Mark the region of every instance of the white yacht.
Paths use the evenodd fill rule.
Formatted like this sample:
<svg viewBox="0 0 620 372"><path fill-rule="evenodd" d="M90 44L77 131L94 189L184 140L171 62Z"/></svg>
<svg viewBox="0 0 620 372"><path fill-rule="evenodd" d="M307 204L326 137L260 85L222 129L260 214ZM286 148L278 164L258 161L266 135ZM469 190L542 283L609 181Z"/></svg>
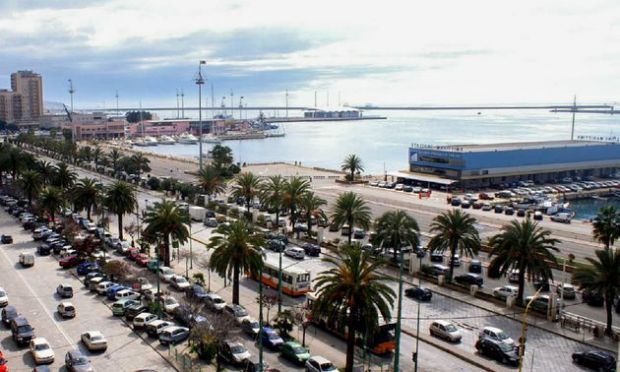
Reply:
<svg viewBox="0 0 620 372"><path fill-rule="evenodd" d="M202 137L202 142L206 143L210 143L217 144L221 143L221 140L215 136L210 134L204 134Z"/></svg>
<svg viewBox="0 0 620 372"><path fill-rule="evenodd" d="M153 137L149 136L148 136L144 138L145 147L146 146L156 146L158 143L157 139Z"/></svg>
<svg viewBox="0 0 620 372"><path fill-rule="evenodd" d="M143 138L134 138L132 141L133 146L147 146Z"/></svg>
<svg viewBox="0 0 620 372"><path fill-rule="evenodd" d="M190 133L182 133L178 138L178 143L183 144L195 144L199 141L198 140L195 136Z"/></svg>
<svg viewBox="0 0 620 372"><path fill-rule="evenodd" d="M165 135L163 135L159 137L159 144L166 145L171 145L176 143L176 142L172 137Z"/></svg>

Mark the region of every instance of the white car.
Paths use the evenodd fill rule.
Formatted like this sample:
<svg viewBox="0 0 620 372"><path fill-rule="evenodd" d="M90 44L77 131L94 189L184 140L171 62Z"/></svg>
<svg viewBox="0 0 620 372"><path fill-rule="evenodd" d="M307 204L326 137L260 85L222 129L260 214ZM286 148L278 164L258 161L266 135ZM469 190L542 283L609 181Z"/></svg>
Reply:
<svg viewBox="0 0 620 372"><path fill-rule="evenodd" d="M451 342L460 342L462 335L459 329L450 322L441 320L437 320L432 323L430 327L430 332L431 336L438 337L447 340Z"/></svg>
<svg viewBox="0 0 620 372"><path fill-rule="evenodd" d="M97 331L89 331L81 334L81 339L84 344L89 351L103 351L107 349L107 341L101 332Z"/></svg>
<svg viewBox="0 0 620 372"><path fill-rule="evenodd" d="M33 358L36 364L50 364L54 362L55 355L54 352L46 339L42 337L38 337L31 340L29 347Z"/></svg>
<svg viewBox="0 0 620 372"><path fill-rule="evenodd" d="M76 310L74 305L70 302L65 301L60 303L57 307L57 311L59 315L63 318L72 318L76 316Z"/></svg>
<svg viewBox="0 0 620 372"><path fill-rule="evenodd" d="M5 290L1 287L0 288L0 307L4 307L8 305L8 296Z"/></svg>
<svg viewBox="0 0 620 372"><path fill-rule="evenodd" d="M158 270L158 275L161 280L165 282L169 281L173 275L175 275L172 269L166 266L160 266Z"/></svg>
<svg viewBox="0 0 620 372"><path fill-rule="evenodd" d="M108 288L112 287L112 286L116 285L116 283L109 281L102 281L97 285L96 290L97 294L101 295L105 295L107 292Z"/></svg>
<svg viewBox="0 0 620 372"><path fill-rule="evenodd" d="M204 297L204 301L207 307L218 312L224 311L223 310L226 305L226 303L222 298L222 297L214 293L209 293Z"/></svg>
<svg viewBox="0 0 620 372"><path fill-rule="evenodd" d="M167 321L157 319L152 321L146 325L146 331L149 336L157 338L162 331L166 328L174 325L174 323Z"/></svg>
<svg viewBox="0 0 620 372"><path fill-rule="evenodd" d="M510 346L514 346L514 340L507 335L504 331L498 328L492 327L484 327L482 331L480 332L479 336L488 338L496 342L501 342Z"/></svg>
<svg viewBox="0 0 620 372"><path fill-rule="evenodd" d="M516 296L518 292L518 288L514 286L506 285L508 286L496 287L493 291L493 296L499 299L504 300L508 297L511 296Z"/></svg>
<svg viewBox="0 0 620 372"><path fill-rule="evenodd" d="M304 249L297 247L289 247L284 250L284 254L290 257L297 259L302 259L305 257L305 253Z"/></svg>
<svg viewBox="0 0 620 372"><path fill-rule="evenodd" d="M234 304L227 304L224 308L224 312L229 314L234 318L237 323L237 324L241 324L245 319L250 319L250 317L247 311L243 306Z"/></svg>
<svg viewBox="0 0 620 372"><path fill-rule="evenodd" d="M305 365L306 371L311 372L335 372L339 370L332 362L325 358L321 356L312 356L307 360Z"/></svg>
<svg viewBox="0 0 620 372"><path fill-rule="evenodd" d="M190 283L183 276L177 275L172 275L169 280L172 287L180 291L184 291L188 289L190 287Z"/></svg>
<svg viewBox="0 0 620 372"><path fill-rule="evenodd" d="M85 229L86 229L88 233L95 233L97 226L92 222L88 222L86 225Z"/></svg>
<svg viewBox="0 0 620 372"><path fill-rule="evenodd" d="M133 323L134 329L138 329L146 327L149 323L158 319L157 315L146 312L136 315L134 319L133 318Z"/></svg>
<svg viewBox="0 0 620 372"><path fill-rule="evenodd" d="M164 310L166 313L171 314L174 310L175 309L180 306L178 302L174 297L170 296L167 296L163 298L163 302Z"/></svg>

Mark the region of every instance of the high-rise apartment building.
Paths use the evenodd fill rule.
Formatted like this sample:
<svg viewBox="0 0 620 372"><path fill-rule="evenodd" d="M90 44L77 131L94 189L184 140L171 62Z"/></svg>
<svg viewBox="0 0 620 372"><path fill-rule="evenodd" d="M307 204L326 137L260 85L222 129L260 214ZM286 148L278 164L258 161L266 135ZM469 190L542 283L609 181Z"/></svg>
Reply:
<svg viewBox="0 0 620 372"><path fill-rule="evenodd" d="M0 89L0 120L7 122L13 122L18 121L22 119L22 95L15 92L9 91L5 89Z"/></svg>
<svg viewBox="0 0 620 372"><path fill-rule="evenodd" d="M11 87L13 92L21 95L21 119L38 119L43 113L43 104L42 81L41 75L29 70L23 70L11 74Z"/></svg>

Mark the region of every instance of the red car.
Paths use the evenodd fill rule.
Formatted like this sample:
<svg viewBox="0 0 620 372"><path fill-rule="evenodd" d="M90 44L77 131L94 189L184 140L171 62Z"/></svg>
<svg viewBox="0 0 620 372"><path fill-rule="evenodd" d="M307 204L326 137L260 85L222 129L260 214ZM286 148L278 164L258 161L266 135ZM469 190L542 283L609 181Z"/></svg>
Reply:
<svg viewBox="0 0 620 372"><path fill-rule="evenodd" d="M151 259L147 255L143 253L140 253L136 255L135 262L139 265L145 267L146 267L148 263Z"/></svg>
<svg viewBox="0 0 620 372"><path fill-rule="evenodd" d="M76 266L79 262L77 255L71 255L66 257L59 260L59 265L63 268L70 268Z"/></svg>
<svg viewBox="0 0 620 372"><path fill-rule="evenodd" d="M9 362L3 357L3 355L1 351L0 352L0 372L7 372L9 371L7 363Z"/></svg>
<svg viewBox="0 0 620 372"><path fill-rule="evenodd" d="M127 252L127 257L129 260L136 261L136 260L140 254L140 250L137 248L130 248Z"/></svg>

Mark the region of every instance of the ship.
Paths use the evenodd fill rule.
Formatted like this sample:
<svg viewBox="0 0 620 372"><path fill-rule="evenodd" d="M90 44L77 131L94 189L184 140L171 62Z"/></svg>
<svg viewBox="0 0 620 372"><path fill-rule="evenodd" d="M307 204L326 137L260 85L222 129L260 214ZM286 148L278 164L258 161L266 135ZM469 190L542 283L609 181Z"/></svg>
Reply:
<svg viewBox="0 0 620 372"><path fill-rule="evenodd" d="M159 144L166 145L172 145L176 143L176 142L172 137L165 135L163 135L159 137Z"/></svg>
<svg viewBox="0 0 620 372"><path fill-rule="evenodd" d="M177 140L179 144L195 144L199 141L198 140L195 136L190 133L184 133L180 135Z"/></svg>

